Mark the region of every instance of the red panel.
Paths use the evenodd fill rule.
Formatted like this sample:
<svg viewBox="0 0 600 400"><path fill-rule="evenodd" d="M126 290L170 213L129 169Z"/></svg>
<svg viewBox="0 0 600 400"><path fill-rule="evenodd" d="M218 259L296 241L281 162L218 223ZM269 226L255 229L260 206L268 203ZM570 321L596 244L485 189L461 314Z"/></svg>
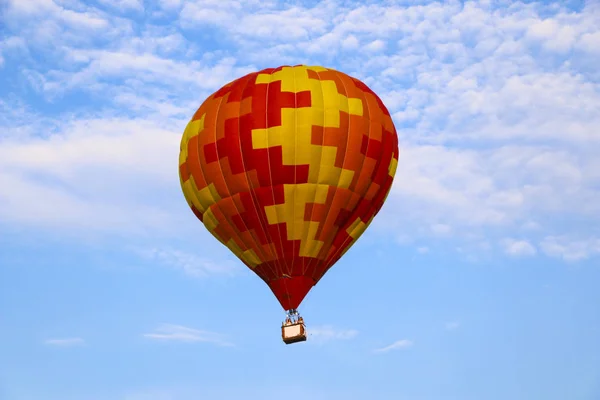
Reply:
<svg viewBox="0 0 600 400"><path fill-rule="evenodd" d="M282 278L269 281L268 284L271 289L283 308L286 310L297 309L307 294L315 284L315 282L312 278L304 276L295 276L291 278Z"/></svg>

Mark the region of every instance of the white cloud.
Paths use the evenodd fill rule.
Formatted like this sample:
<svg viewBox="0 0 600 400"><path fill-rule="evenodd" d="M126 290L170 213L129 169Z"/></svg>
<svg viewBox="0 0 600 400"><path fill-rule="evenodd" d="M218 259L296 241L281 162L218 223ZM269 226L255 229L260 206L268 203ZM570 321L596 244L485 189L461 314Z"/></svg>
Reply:
<svg viewBox="0 0 600 400"><path fill-rule="evenodd" d="M0 140L0 185L11 189L0 192L0 219L21 224L82 230L134 232L140 233L149 228L174 229L177 218L159 199L176 198L179 193L176 169L180 134L161 128L158 124L148 120L129 120L105 118L68 121L57 128L48 125L44 130L44 120L31 124L31 128L40 130L45 136L14 135ZM157 191L166 191L172 196L156 196Z"/></svg>
<svg viewBox="0 0 600 400"><path fill-rule="evenodd" d="M253 68L235 66L236 60L231 57L222 58L214 65L210 66L200 61L182 62L149 53L142 53L129 50L116 51L96 50L77 50L69 50L68 58L82 60L77 71L55 70L47 74L44 89L49 92L69 90L75 88L90 85L96 90L107 87L103 82L109 79L129 80L133 84L159 84L166 82L175 87L180 84L182 88L191 86L199 89L214 90L235 78L250 72ZM122 91L122 87L128 85L119 85Z"/></svg>
<svg viewBox="0 0 600 400"><path fill-rule="evenodd" d="M343 48L348 49L357 49L360 43L356 36L352 35L349 35L349 36L344 39L343 39L341 43Z"/></svg>
<svg viewBox="0 0 600 400"><path fill-rule="evenodd" d="M435 224L431 226L431 228L432 232L437 235L445 235L451 232L451 230L452 230L450 226L445 224Z"/></svg>
<svg viewBox="0 0 600 400"><path fill-rule="evenodd" d="M578 45L579 47L588 52L593 53L600 54L600 30L599 32L589 33L583 34L580 38Z"/></svg>
<svg viewBox="0 0 600 400"><path fill-rule="evenodd" d="M328 341L337 340L347 340L352 339L358 335L358 331L353 329L343 329L335 328L329 325L321 326L310 327L307 329L310 337L310 340L319 343L323 343Z"/></svg>
<svg viewBox="0 0 600 400"><path fill-rule="evenodd" d="M537 252L535 247L531 243L526 240L519 240L508 238L501 241L504 247L504 251L508 254L512 256L528 256L535 255Z"/></svg>
<svg viewBox="0 0 600 400"><path fill-rule="evenodd" d="M53 346L61 347L65 347L80 346L85 344L85 340L81 338L75 337L73 338L62 338L48 339L44 341L45 344Z"/></svg>
<svg viewBox="0 0 600 400"><path fill-rule="evenodd" d="M378 39L371 42L365 46L365 50L369 51L370 52L377 52L381 51L385 48L386 44L384 41Z"/></svg>
<svg viewBox="0 0 600 400"><path fill-rule="evenodd" d="M474 150L440 146L416 145L405 145L401 147L397 178L385 209L387 218L375 221L378 226L393 228L396 235L407 235L411 237L443 236L451 238L487 235L503 231L505 236L534 232L519 232L537 221L544 221L544 226L537 229L589 229L590 225L584 226L554 225L553 219L558 216L572 216L577 218L597 221L600 209L600 191L595 183L600 181L594 172L597 168L591 154L563 149L553 149L547 146L505 146L489 149ZM531 243L534 237L521 238Z"/></svg>
<svg viewBox="0 0 600 400"><path fill-rule="evenodd" d="M302 39L308 39L316 33L324 32L327 15L319 12L323 7L319 5L312 9L295 6L291 6L273 10L273 4L266 1L248 1L244 3L244 7L237 1L220 1L187 2L181 13L181 20L184 27L194 30L200 23L216 26L222 29L223 33L231 35L238 40L246 43L250 40L259 40L264 43L275 41L287 42ZM235 25L230 23L236 21Z"/></svg>
<svg viewBox="0 0 600 400"><path fill-rule="evenodd" d="M130 11L128 10L144 11L143 0L99 0L101 4L117 9L121 11Z"/></svg>
<svg viewBox="0 0 600 400"><path fill-rule="evenodd" d="M230 347L234 345L225 339L223 335L212 332L199 330L179 325L167 324L163 324L153 332L143 334L143 337L154 340L163 341L167 341L186 342L190 343L197 342L202 342L211 343L219 346Z"/></svg>
<svg viewBox="0 0 600 400"><path fill-rule="evenodd" d="M22 38L16 36L12 36L0 41L0 69L4 63L4 56L10 53L19 53L24 57L29 55L27 49L25 42Z"/></svg>
<svg viewBox="0 0 600 400"><path fill-rule="evenodd" d="M98 29L106 28L109 24L104 17L99 13L92 10L86 11L76 11L62 6L51 0L32 0L24 2L17 0L8 0L8 13L12 13L20 15L25 15L29 16L42 14L46 17L54 18L66 24L71 28Z"/></svg>
<svg viewBox="0 0 600 400"><path fill-rule="evenodd" d="M424 246L422 246L417 248L417 252L420 254L425 254L429 252L430 251L428 247Z"/></svg>
<svg viewBox="0 0 600 400"><path fill-rule="evenodd" d="M162 9L174 9L178 8L181 4L183 0L158 0L158 3Z"/></svg>
<svg viewBox="0 0 600 400"><path fill-rule="evenodd" d="M600 253L600 239L594 237L590 237L586 239L575 239L564 236L548 236L541 241L540 246L543 252L549 256L560 258L568 262L572 262L584 260Z"/></svg>
<svg viewBox="0 0 600 400"><path fill-rule="evenodd" d="M395 350L405 349L413 346L414 343L410 340L406 339L402 339L395 342L385 347L377 349L374 350L375 353L383 353Z"/></svg>
<svg viewBox="0 0 600 400"><path fill-rule="evenodd" d="M110 15L93 7L85 5L76 0L66 3L49 0L31 0L27 1L9 0L4 12L4 20L9 27L20 32L19 36L23 37L29 45L34 46L39 51L48 54L62 51L61 46L66 43L91 43L101 35L101 40L112 39L129 31L131 24L124 20ZM53 47L45 47L51 42Z"/></svg>

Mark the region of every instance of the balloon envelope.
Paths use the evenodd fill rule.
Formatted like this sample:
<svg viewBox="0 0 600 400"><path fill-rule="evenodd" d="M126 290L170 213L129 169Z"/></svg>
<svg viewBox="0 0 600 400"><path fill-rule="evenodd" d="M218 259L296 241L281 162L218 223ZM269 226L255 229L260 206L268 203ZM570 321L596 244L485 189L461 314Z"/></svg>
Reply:
<svg viewBox="0 0 600 400"><path fill-rule="evenodd" d="M353 245L381 208L391 187L398 160L398 138L389 112L377 95L362 82L343 73L322 67L298 65L267 69L247 75L228 84L210 96L199 108L185 129L181 143L179 174L184 195L192 210L210 232L267 283L285 310L296 309L309 291L335 262Z"/></svg>

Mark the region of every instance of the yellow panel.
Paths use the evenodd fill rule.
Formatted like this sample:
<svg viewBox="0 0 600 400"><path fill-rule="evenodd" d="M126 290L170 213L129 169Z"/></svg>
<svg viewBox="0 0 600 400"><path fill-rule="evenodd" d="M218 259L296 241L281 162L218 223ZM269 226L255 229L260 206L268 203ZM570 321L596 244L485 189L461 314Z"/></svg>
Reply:
<svg viewBox="0 0 600 400"><path fill-rule="evenodd" d="M329 109L326 108L324 112L324 126L326 127L330 127L339 128L340 124L340 114L338 109L333 109L329 108Z"/></svg>
<svg viewBox="0 0 600 400"><path fill-rule="evenodd" d="M293 238L302 239L304 236L305 230L308 230L308 227L305 227L305 210L308 202L314 202L316 187L306 187L306 189L302 190L302 186L293 185L294 189L293 200L293 206L292 213L293 217L292 226L290 230Z"/></svg>
<svg viewBox="0 0 600 400"><path fill-rule="evenodd" d="M279 222L276 209L277 206L266 206L268 207L264 207L265 213L267 217L267 221L270 225L274 225L278 223L280 223Z"/></svg>
<svg viewBox="0 0 600 400"><path fill-rule="evenodd" d="M310 90L313 85L313 80L309 79L307 71L309 69L316 71L314 68L303 66L299 66L291 67L287 66L282 68L282 69L271 74L258 74L256 78L256 84L263 84L281 81L281 88L282 92L297 93ZM318 71L325 71L326 69L322 68ZM315 81L319 84L319 81Z"/></svg>
<svg viewBox="0 0 600 400"><path fill-rule="evenodd" d="M297 93L311 90L312 80L309 79L307 69L305 66L300 66L293 69L294 73L294 82L295 88L294 92Z"/></svg>
<svg viewBox="0 0 600 400"><path fill-rule="evenodd" d="M321 159L323 155L323 151L327 148L319 145L310 145L311 149L309 152L310 156L308 181L311 183L318 183L319 176L320 172L320 167Z"/></svg>
<svg viewBox="0 0 600 400"><path fill-rule="evenodd" d="M310 129L307 136L307 126L299 127L296 126L296 121L306 117L300 116L303 114L308 114L309 109L282 109L283 125L284 129L282 133L282 159L284 165L297 165L302 164L302 159L308 155L304 154L298 153L296 143L301 142L310 143Z"/></svg>
<svg viewBox="0 0 600 400"><path fill-rule="evenodd" d="M314 122L315 118L315 110L311 108L303 108L299 109L290 109L294 112L287 112L291 110L284 109L282 113L282 124L291 128L289 134L284 136L282 143L284 147L292 148L301 147L310 147L312 138L312 126L308 124L296 124L296 121L309 121ZM310 153L306 152L296 152L295 159L289 156L286 159L285 154L292 154L293 152L284 149L284 164L288 165L296 160L295 165L306 164L310 163ZM317 110L317 118L320 113Z"/></svg>
<svg viewBox="0 0 600 400"><path fill-rule="evenodd" d="M319 151L315 146L311 144L311 138L301 137L297 139L296 147L296 151L298 160L302 160L306 162L306 163L310 163L312 158L310 152ZM312 127L302 122L305 121L298 120L297 131L302 133L300 135L310 135L312 138ZM299 161L297 164L301 164Z"/></svg>
<svg viewBox="0 0 600 400"><path fill-rule="evenodd" d="M340 97L335 82L330 80L321 81L322 96L324 104L324 127L340 127L339 113L340 109L343 109L343 105L347 102L340 102Z"/></svg>
<svg viewBox="0 0 600 400"><path fill-rule="evenodd" d="M308 257L317 258L318 255L324 243L321 241L313 240L316 236L320 223L311 221L306 224L308 228L304 227L307 231L305 236L307 240L302 240L300 244L299 255L302 257Z"/></svg>
<svg viewBox="0 0 600 400"><path fill-rule="evenodd" d="M325 147L325 145L322 149L321 161L321 165L319 167L318 174L317 183L322 184L326 184L335 186L338 183L339 169L334 166L336 155L337 148L333 147Z"/></svg>
<svg viewBox="0 0 600 400"><path fill-rule="evenodd" d="M254 267L262 262L253 249L248 249L242 253L242 259L246 261L250 266L250 267Z"/></svg>
<svg viewBox="0 0 600 400"><path fill-rule="evenodd" d="M389 175L389 176L393 177L395 174L397 168L398 160L393 157L392 158L388 169Z"/></svg>
<svg viewBox="0 0 600 400"><path fill-rule="evenodd" d="M323 127L323 118L324 102L321 81L313 79L309 80L311 95L311 108L318 113L313 115L318 118L312 123Z"/></svg>
<svg viewBox="0 0 600 400"><path fill-rule="evenodd" d="M294 185L284 185L285 199L284 203L277 206L276 209L277 220L279 223L286 222L288 229L288 237L291 237L290 231L291 229L291 225L293 222L293 214L292 210L293 204L293 200L294 196L293 191Z"/></svg>
<svg viewBox="0 0 600 400"><path fill-rule="evenodd" d="M206 209L220 200L222 200L218 193L214 184L215 183L210 183L209 185L200 190L196 192L197 194L198 200L202 206L202 209Z"/></svg>
<svg viewBox="0 0 600 400"><path fill-rule="evenodd" d="M314 71L317 72L323 72L328 70L327 68L320 66L309 66L306 68Z"/></svg>
<svg viewBox="0 0 600 400"><path fill-rule="evenodd" d="M320 204L324 204L326 202L328 193L329 191L329 187L325 185L315 185L316 187L314 199L312 202Z"/></svg>
<svg viewBox="0 0 600 400"><path fill-rule="evenodd" d="M252 129L252 143L253 149L265 149L271 147L280 146L282 145L282 141L284 126L279 126L263 129Z"/></svg>
<svg viewBox="0 0 600 400"><path fill-rule="evenodd" d="M193 204L196 209L201 213L205 212L206 208L203 204L198 198L199 190L194 180L193 176L190 175L188 180L182 184L182 189L184 193L184 196L188 202L188 204Z"/></svg>
<svg viewBox="0 0 600 400"><path fill-rule="evenodd" d="M182 137L180 153L179 160L180 165L184 163L187 159L188 155L188 143L190 139L194 136L199 134L204 128L205 114L203 114L200 119L190 121L187 125Z"/></svg>
<svg viewBox="0 0 600 400"><path fill-rule="evenodd" d="M256 77L255 83L258 84L263 84L270 83L271 81L271 74L258 74Z"/></svg>
<svg viewBox="0 0 600 400"><path fill-rule="evenodd" d="M211 233L215 230L219 223L219 222L214 214L210 208L208 208L203 214L203 222L206 227Z"/></svg>
<svg viewBox="0 0 600 400"><path fill-rule="evenodd" d="M354 176L355 171L346 169L342 169L342 171L339 180L338 187L347 189L350 185Z"/></svg>
<svg viewBox="0 0 600 400"><path fill-rule="evenodd" d="M361 100L362 99L354 98L348 98L349 114L354 115L362 116L363 114L363 104Z"/></svg>
<svg viewBox="0 0 600 400"><path fill-rule="evenodd" d="M352 225L348 227L347 232L352 238L356 239L363 233L367 226L360 218L357 218L353 223Z"/></svg>
<svg viewBox="0 0 600 400"><path fill-rule="evenodd" d="M323 95L324 104L326 108L333 108L337 109L339 106L339 93L335 82L331 80L320 80L321 88Z"/></svg>
<svg viewBox="0 0 600 400"><path fill-rule="evenodd" d="M280 70L272 74L272 81L276 81L281 80L281 92L296 92L294 76L294 68L290 67L285 67Z"/></svg>

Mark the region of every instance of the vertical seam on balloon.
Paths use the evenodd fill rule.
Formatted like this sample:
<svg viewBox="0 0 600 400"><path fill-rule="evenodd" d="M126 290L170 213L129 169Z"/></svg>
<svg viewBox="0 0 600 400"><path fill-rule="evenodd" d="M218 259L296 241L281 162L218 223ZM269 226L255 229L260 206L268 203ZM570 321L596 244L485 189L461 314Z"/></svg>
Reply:
<svg viewBox="0 0 600 400"><path fill-rule="evenodd" d="M282 272L276 246L274 240L269 231L269 222L263 218L264 206L262 208L256 195L255 189L252 185L246 173L246 175L249 185L252 188L251 197L256 212L262 229L267 239L268 245L271 250L274 259L266 262L265 263L272 273L272 277L269 281L281 278ZM268 90L269 82L267 85L265 92L265 103L266 107L264 111L268 112ZM269 152L268 141L268 122L266 117L265 120L265 128L267 131L267 147L265 150L267 153L267 157ZM267 158L268 167L270 172L270 167L269 158ZM256 76L265 71L263 70L256 74ZM271 189L272 187L272 178L270 178L271 182ZM240 147L241 145L241 136L240 138Z"/></svg>
<svg viewBox="0 0 600 400"><path fill-rule="evenodd" d="M278 226L282 243L281 249L283 257L282 258L285 264L286 272L287 276L291 277L292 276L291 272L293 268L294 259L293 252L293 240L292 243L292 266L288 266L288 259L285 253L285 248L283 244L283 235L281 234L280 223ZM285 289L285 293L287 296L287 300L290 301L291 297L287 283L287 279L283 279L282 283ZM281 130L283 136L286 133L284 128L283 113L284 109L282 106L280 109L281 117ZM281 85L280 91L283 97L283 85L285 77L283 73L284 67L282 67ZM295 159L293 166L294 170L294 178L293 191L297 190L295 184L296 180L296 170ZM287 234L289 228L285 222L285 230L286 244L291 241ZM283 182L284 208L287 200L285 191L286 183ZM283 163L284 156L284 146L283 144L284 140L282 136L282 169L285 164ZM293 222L292 223L292 230L294 229ZM294 193L293 198L295 199L295 193ZM293 67L289 67L294 71ZM296 133L294 129L294 134ZM293 203L295 206L295 201ZM296 98L294 98L295 102ZM294 128L295 130L295 123Z"/></svg>
<svg viewBox="0 0 600 400"><path fill-rule="evenodd" d="M252 188L251 195L252 202L258 217L259 222L267 240L269 248L270 248L274 259L267 262L268 267L273 273L273 277L277 277L278 275L276 263L278 258L277 251L273 242L273 239L270 234L268 228L269 223L266 219L266 214L263 218L264 208L265 207L261 207L259 200L256 193L256 187L252 186L251 182L246 174L250 187ZM256 74L256 78L260 73L260 72ZM241 136L240 138L240 147L241 145ZM260 190L260 182L258 188ZM249 139L252 140L252 135ZM252 134L252 128L251 130L251 136ZM266 150L268 153L268 147ZM265 93L266 96L266 90Z"/></svg>
<svg viewBox="0 0 600 400"><path fill-rule="evenodd" d="M316 190L318 190L320 185L319 180L319 176L320 166L322 162L323 155L323 151L325 139L325 117L326 113L325 104L325 97L322 86L322 80L317 70L313 70L316 74L319 82L318 86L321 93L322 100L323 118L323 124L319 127L322 129L321 142L319 146L320 154L316 181ZM317 257L312 257L308 262L303 269L303 276L312 267L314 263L319 263L318 254ZM313 249L317 242L317 236L311 245L309 254L311 254ZM311 211L311 221L316 205L313 201L313 207ZM312 144L312 123L311 125L311 146ZM316 231L318 231L321 226L321 221ZM316 200L316 191L314 200ZM310 170L309 175L310 177Z"/></svg>
<svg viewBox="0 0 600 400"><path fill-rule="evenodd" d="M294 266L296 259L296 244L299 250L299 245L295 239L296 225L295 212L298 193L297 172L298 167L297 164L297 146L298 140L297 119L298 115L297 100L296 72L296 68L292 67L291 66L294 97L294 112L293 110L294 118L293 128L294 140L294 158L293 162L294 170L293 200L292 211L292 228L291 226L292 234L292 257L291 266L287 273L291 277L294 270ZM290 240L289 236L287 240ZM283 159L283 152L282 157Z"/></svg>
<svg viewBox="0 0 600 400"><path fill-rule="evenodd" d="M254 188L249 178L244 159L244 152L242 147L241 126L241 110L243 102L243 98L245 90L248 86L251 80L255 80L259 73L254 73L252 77L247 80L241 90L240 105L240 111L238 114L238 141L240 150L241 160L244 172L243 174L249 187L249 194L259 222L260 226L263 231L265 237L272 248L271 242L269 240L269 235L264 225L257 206L257 202L255 199ZM259 239L250 234L250 236L254 238L259 251L263 257L262 262L257 265L257 266L265 263L275 276L276 272L266 256L266 254ZM247 229L248 227L243 218L240 218ZM250 127L250 140L252 133L252 127ZM273 253L275 254L274 248Z"/></svg>
<svg viewBox="0 0 600 400"><path fill-rule="evenodd" d="M215 115L215 119L214 124L215 124L214 137L215 152L217 153L217 161L219 168L222 177L228 193L228 197L232 197L222 170L219 158L218 159L217 140L217 129L220 111L224 96L221 96L218 101L219 101ZM233 223L232 219L228 218L227 214L223 213L222 209L212 194L209 190L209 193L214 203L207 207L207 210L214 206L221 211L225 218L225 220L231 225L232 229L236 226ZM201 155L201 149L200 142L198 139L198 157L199 169L202 174L203 178L206 182L208 187L210 184L207 179L207 176L205 172L200 159ZM216 234L209 230L210 233L218 239L227 247L227 243L223 241L220 237L215 235ZM239 211L234 202L234 206L239 214ZM247 265L245 261L241 259L242 262ZM197 197L195 191L193 195ZM246 244L243 240L242 244ZM221 200L225 199L224 196ZM241 240L241 237L237 238ZM231 238L233 241L234 237Z"/></svg>
<svg viewBox="0 0 600 400"><path fill-rule="evenodd" d="M349 239L356 241L362 236L374 218L379 212L385 203L383 201L379 203L371 202L370 208L367 208L363 216L371 214L373 211L373 215L369 219L369 221L365 222L363 221L366 225L364 230L355 238ZM382 185L377 192L373 197L377 197L382 190L384 190ZM384 149L382 145L382 150L379 156L381 158L385 149ZM369 190L375 182L373 180L369 186ZM391 184L393 182L393 178L387 191L391 190ZM345 240L344 245L346 244L348 239ZM341 246L340 249L344 249L344 246ZM377 172L377 167L374 172ZM338 251L335 255L337 256ZM383 136L382 141L383 143Z"/></svg>
<svg viewBox="0 0 600 400"><path fill-rule="evenodd" d="M269 74L269 82L267 82L266 92L265 97L265 128L267 132L266 137L267 168L268 166L270 187L273 201L273 206L277 205L275 202L275 197L271 167L270 159L269 134L268 114L269 112L269 87L273 78L273 74L272 70ZM279 272L278 277L280 279L283 275L283 269L280 261L285 261L285 256L283 258L284 260L279 260L279 254L276 253L277 267ZM276 222L276 227L279 233L278 238L280 244L280 248L283 255L283 240L281 236L280 224ZM285 196L284 201L285 203ZM283 158L283 152L282 155Z"/></svg>
<svg viewBox="0 0 600 400"><path fill-rule="evenodd" d="M306 71L309 89L309 94L311 97L310 105L311 111L309 121L307 121L310 129L309 149L309 153L312 153L313 148L317 148L320 153L319 166L322 158L322 153L324 141L324 135L321 135L321 143L315 145L312 142L312 132L313 126L315 126L313 118L313 112L315 108L312 99L311 80L308 74L310 67L306 66ZM312 207L311 209L310 216L307 222L307 228L303 233L301 243L305 243L305 254L311 254L310 250L314 247L313 245L308 243L310 228L315 210L317 207L316 202L316 195L319 187L318 180L318 173L317 175L317 182L314 183L307 179L307 184L315 186L315 194L311 200ZM302 273L303 277L313 261L314 257L303 257ZM308 174L308 178L310 178L312 158L309 154L308 166L309 164ZM318 80L318 87L322 97L324 97L321 86L320 77ZM316 243L316 236L313 242Z"/></svg>
<svg viewBox="0 0 600 400"><path fill-rule="evenodd" d="M363 90L360 90L361 96L364 98L366 107L367 109L369 126L367 134L367 145L365 151L365 156L362 161L360 171L361 171L364 166L364 163L367 158L368 150L370 141L371 127L371 114L368 103L367 97ZM342 250L347 244L353 240L349 233L349 238L345 239L341 245L333 252L331 256L326 259L327 270L326 268L325 273L332 265L328 265L330 262L335 259ZM366 188L363 193L359 195L361 200L365 196L369 189L373 181L368 185L366 185ZM357 216L357 213L353 213L349 218L349 220ZM357 208L360 206L360 199L359 204L358 203ZM341 228L338 234L342 232Z"/></svg>
<svg viewBox="0 0 600 400"><path fill-rule="evenodd" d="M338 255L343 252L345 247L347 243L358 240L358 237L354 238L349 235L349 238L345 239L341 246L335 251L329 259L328 262L335 259ZM371 123L370 125L371 119L371 114L369 111L369 132L368 136L367 147L365 151L365 156L363 160L363 164L364 166L364 161L367 157L370 139ZM365 191L360 196L362 199L366 195L374 182L372 180L367 186ZM349 220L361 217L361 215L357 213L354 213ZM366 94L361 92L365 97L365 102L368 108L368 104L366 101ZM368 211L372 210L374 206L373 205L367 209ZM363 229L363 234L366 229L366 226L364 231ZM374 168L374 173L376 170ZM365 224L370 224L368 222ZM362 222L365 223L365 222L361 220Z"/></svg>
<svg viewBox="0 0 600 400"><path fill-rule="evenodd" d="M225 95L221 97L221 100L217 108L216 121L216 128L214 132L214 137L215 151L217 158L217 163L223 179L225 187L228 197L231 198L232 203L236 211L237 215L241 215L239 209L235 203L232 193L230 189L223 171L221 160L218 149L217 142L218 144L217 133L219 126L220 118L225 107L221 107L226 96L228 96L232 93L230 92ZM232 218L230 219L224 212L227 221L231 223L231 228L233 232L237 234L234 223ZM251 249L241 235L236 235L240 242L245 245ZM240 219L244 225L244 227L248 228L244 220L240 216ZM225 116L223 116L223 131L225 128ZM243 254L243 248L240 254ZM253 235L249 236L254 239ZM234 238L232 236L232 241Z"/></svg>
<svg viewBox="0 0 600 400"><path fill-rule="evenodd" d="M197 141L197 146L198 166L203 178L206 183L207 189L210 185L207 176L202 165L202 158L201 154L202 150L200 139L199 137ZM203 213L203 216L206 211L208 211L211 207L215 206L219 209L218 203L214 197L210 189L208 192L213 201L213 204L209 205ZM211 231L206 225L204 220L203 223L209 232L214 236L227 247L228 247L226 243L223 239L216 235L216 232ZM222 98L219 98L219 105L221 104ZM204 114L208 116L208 111ZM209 119L205 117L205 122ZM204 128L206 130L206 123ZM218 110L218 105L217 110L218 115ZM216 138L216 132L215 135Z"/></svg>
<svg viewBox="0 0 600 400"><path fill-rule="evenodd" d="M336 70L333 74L341 83L344 88L344 92L343 95L347 104L348 114L347 112L348 124L348 128L346 131L346 145L344 151L342 162L340 169L340 173L338 177L338 181L335 187L335 190L333 198L334 200L340 189L340 184L343 172L343 169L345 162L348 150L348 146L350 135L350 104L348 91L343 81L343 79L339 78L339 74ZM325 239L326 244L330 240L334 241L341 228L342 224L340 227ZM340 213L344 211L351 200L353 196L349 195L344 205L340 210ZM338 111L340 119L340 128L341 126L341 117L342 113L340 109ZM322 266L327 270L329 267L326 263ZM338 100L339 98L339 92L335 91L338 93ZM314 276L313 279L317 279ZM337 90L337 84L336 87Z"/></svg>
<svg viewBox="0 0 600 400"><path fill-rule="evenodd" d="M223 172L220 159L218 155L217 136L218 125L219 121L219 116L222 111L221 105L223 104L224 99L226 95L224 95L219 98L219 102L216 109L214 125L215 125L214 134L214 141L215 151L217 158L216 162L219 168L223 182L227 191L227 197L232 197L232 196L228 186L227 181ZM228 224L230 224L232 231L235 232L233 220L225 213L219 204L219 201L215 201L215 203L210 207L215 206L223 215ZM239 215L239 212L233 198L231 200ZM237 245L235 242L235 238L233 235L230 239ZM239 257L244 264L246 264L245 260L241 257ZM198 153L200 158L200 148ZM225 199L225 197L222 197L221 200ZM241 241L241 237L237 237ZM243 249L240 254L241 255L243 253ZM211 197L215 198L213 197L211 192ZM245 243L242 241L244 245ZM206 174L205 179L206 181Z"/></svg>
<svg viewBox="0 0 600 400"><path fill-rule="evenodd" d="M321 93L323 100L323 113L324 115L322 127L321 153L318 169L320 170L317 174L317 188L319 185L319 175L322 163L323 153L325 149L325 132L326 126L325 122L327 110L325 106L325 97L322 85L325 80L322 80L319 71L315 71L315 72L319 78L319 86L321 89ZM318 253L316 257L311 260L306 267L306 269L303 273L310 271L310 268L318 268L319 264ZM324 225L327 219L327 215L326 213L324 220L320 222L320 226L322 224ZM329 194L329 189L332 185L325 184L327 185ZM323 246L322 248L318 251L323 251ZM335 198L335 190L334 194L333 198ZM314 276L310 277L314 280ZM319 226L320 229L324 227ZM311 251L313 248L311 246ZM326 244L326 241L323 242ZM335 164L335 158L334 161Z"/></svg>
<svg viewBox="0 0 600 400"><path fill-rule="evenodd" d="M348 128L346 132L346 146L343 160L342 161L342 172L344 167L346 158L348 151L348 146L350 139L351 129L350 125L352 120L350 112L350 102L349 93L343 79L339 77L340 73L336 71L336 75L344 88L344 93L348 107ZM339 212L342 212L347 209L347 205L351 203L353 191L350 191L350 185L347 189L350 193L344 205ZM347 219L338 226L337 232L333 235L332 242L335 240L340 231L347 221ZM364 157L363 161L359 170L354 172L359 174L362 168L362 164L364 164ZM326 272L331 266L327 264L329 261L325 264ZM336 194L339 189L339 181L336 190ZM349 214L348 219L351 218ZM341 179L341 173L340 175L340 181ZM369 117L370 119L370 112Z"/></svg>
<svg viewBox="0 0 600 400"><path fill-rule="evenodd" d="M252 243L256 244L257 250L264 256L261 245L259 240L257 239L251 234L247 224L241 216L240 211L233 199L233 195L227 184L227 180L225 178L225 187L226 187L230 197L232 197L233 206L234 206L240 219L244 225L248 234L252 239ZM238 115L238 142L240 145L240 156L242 160L242 164L244 172L243 174L250 189L250 182L247 175L246 167L244 163L244 157L242 149L240 123L241 111ZM219 168L221 171L221 175L223 175L223 168L221 168L221 162L219 156L219 151L215 141L215 151L217 154L217 159L219 163ZM244 89L248 84L248 82L256 76L256 74L248 74L251 75L255 75L251 78L249 78L245 81L245 85L242 89L242 96L244 92L243 88ZM246 242L240 234L239 238L241 242L251 249L252 249ZM242 107L242 100L240 97L240 112ZM223 120L223 129L225 129L225 120ZM219 113L217 113L217 122L219 119ZM232 229L235 229L235 224L232 224ZM216 131L215 129L215 139L216 141ZM258 263L257 266L261 264L262 263ZM217 111L221 111L218 108Z"/></svg>
<svg viewBox="0 0 600 400"><path fill-rule="evenodd" d="M394 176L386 176L386 182L389 178L390 185L387 191L382 200L380 204L372 203L371 207L368 209L367 216L372 212L371 221L379 213L385 203L385 200L389 194L391 190L394 179ZM399 153L398 146L398 137L392 120L392 130L389 135L385 136L391 136L392 144L392 153L390 159L390 163L394 156L394 152ZM382 126L382 142L380 158L381 160L385 150L383 144L384 139L383 134L385 131ZM377 193L374 197L378 196L385 187L385 181L379 189ZM385 164L382 168L386 168ZM388 166L388 173L389 171L389 164ZM391 115L389 117L391 120Z"/></svg>

